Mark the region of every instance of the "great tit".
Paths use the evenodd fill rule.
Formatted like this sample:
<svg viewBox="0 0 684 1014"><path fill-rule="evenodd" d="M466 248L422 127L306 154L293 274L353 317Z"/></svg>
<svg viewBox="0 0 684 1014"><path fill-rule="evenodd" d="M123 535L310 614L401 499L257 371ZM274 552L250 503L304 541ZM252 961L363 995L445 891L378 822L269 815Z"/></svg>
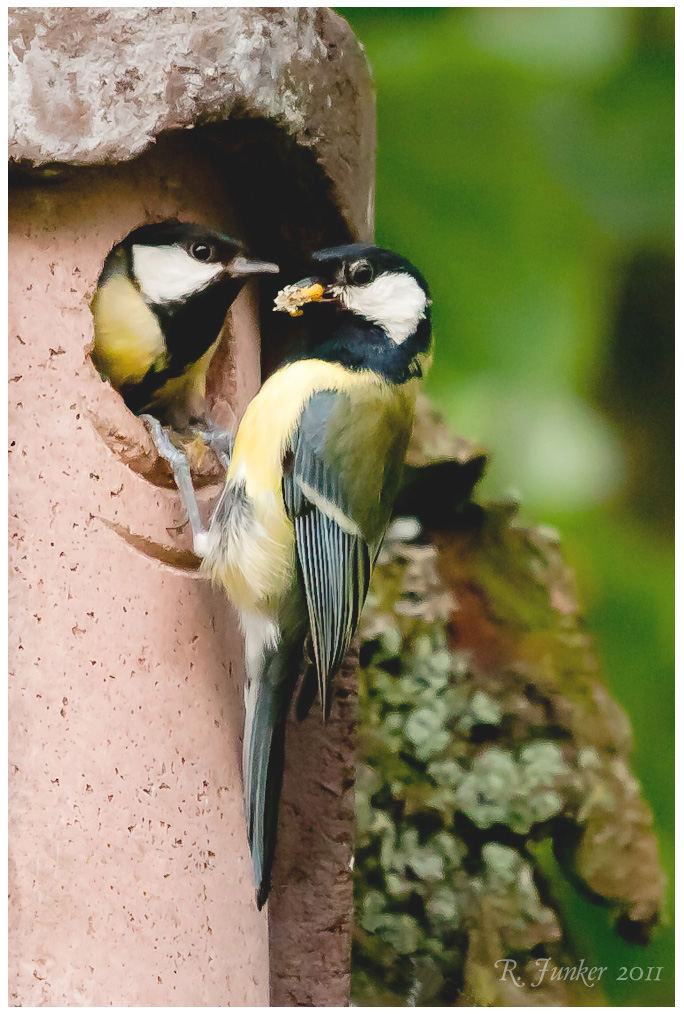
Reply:
<svg viewBox="0 0 684 1014"><path fill-rule="evenodd" d="M286 288L277 295L275 309L303 316L304 336L296 353L265 381L239 425L224 487L208 531L195 532L195 551L203 558L202 571L225 590L239 612L245 635L247 683L243 765L246 814L259 909L267 898L275 846L278 805L283 773L285 721L302 666L306 637L310 635L314 663L301 689L299 713L306 713L318 689L325 715L331 707L331 679L341 664L357 627L374 565L400 484L404 458L412 427L414 397L431 352L430 293L422 275L404 258L374 246L348 245L315 253L308 278Z"/></svg>
<svg viewBox="0 0 684 1014"><path fill-rule="evenodd" d="M242 244L208 227L171 219L137 228L111 250L103 266L91 307L94 318L94 344L90 355L97 369L121 394L127 406L136 414L148 413L164 424L181 430L204 413L207 374L227 312L249 275L278 272L278 265L246 258Z"/></svg>

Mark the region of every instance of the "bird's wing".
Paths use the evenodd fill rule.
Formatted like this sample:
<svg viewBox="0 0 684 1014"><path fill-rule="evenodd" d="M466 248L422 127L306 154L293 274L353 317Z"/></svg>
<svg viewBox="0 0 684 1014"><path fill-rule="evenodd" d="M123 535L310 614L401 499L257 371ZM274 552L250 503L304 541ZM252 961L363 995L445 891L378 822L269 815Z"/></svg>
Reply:
<svg viewBox="0 0 684 1014"><path fill-rule="evenodd" d="M349 410L346 395L325 390L314 395L305 408L283 465L283 492L287 512L294 524L297 554L303 577L322 706L327 715L330 705L328 694L330 681L341 664L357 627L361 610L367 594L372 570L382 539L386 522L381 506L373 530L362 531L354 505L354 491L340 464L330 452L331 436L331 421ZM382 498L378 492L372 489L363 491L379 503ZM378 484L382 485L382 464Z"/></svg>

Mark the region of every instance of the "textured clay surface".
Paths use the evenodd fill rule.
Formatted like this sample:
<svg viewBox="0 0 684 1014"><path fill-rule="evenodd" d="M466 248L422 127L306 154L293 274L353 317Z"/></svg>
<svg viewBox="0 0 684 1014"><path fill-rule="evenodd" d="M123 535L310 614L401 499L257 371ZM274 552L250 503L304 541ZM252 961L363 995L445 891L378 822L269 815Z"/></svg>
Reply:
<svg viewBox="0 0 684 1014"><path fill-rule="evenodd" d="M317 701L303 723L292 717L288 725L286 745L287 763L280 808L279 839L273 875L274 886L269 903L269 933L271 952L271 1002L273 1006L345 1007L349 1002L350 945L353 922L353 838L350 834L354 821L355 735L358 657L354 650L335 680L335 698L329 719L324 721Z"/></svg>
<svg viewBox="0 0 684 1014"><path fill-rule="evenodd" d="M190 544L177 495L136 475L114 451L117 433L123 445L146 447L145 431L97 375L86 355L93 331L88 303L104 258L111 245L151 213L231 224L220 181L207 167L167 148L118 168L84 169L71 181L19 188L12 194L10 274L10 538L11 627L10 632L10 1004L29 1006L165 1006L262 1005L268 1002L267 920L256 911L244 822L240 772L242 640L227 602L193 574L159 562L159 546L188 554ZM258 384L258 342L246 307L235 306L238 377L234 384L238 412ZM144 554L115 533L112 524L147 540ZM104 420L111 439L106 444L94 424Z"/></svg>
<svg viewBox="0 0 684 1014"><path fill-rule="evenodd" d="M21 8L10 8L10 158L41 164L48 162L95 163L126 160L148 148L163 131L227 119L237 114L269 118L283 125L302 144L313 147L338 191L341 209L359 234L372 235L375 133L373 100L368 71L360 45L344 20L325 7L259 8L237 7Z"/></svg>
<svg viewBox="0 0 684 1014"><path fill-rule="evenodd" d="M225 599L199 580L177 497L144 429L96 374L86 353L93 334L88 304L106 252L136 225L176 214L237 232L271 260L373 233L375 114L372 87L363 52L346 23L328 8L11 8L10 12L10 157L21 169L12 196L10 366L11 459L10 802L10 1005L81 1006L260 1006L269 1002L269 944L273 1006L347 1005L352 895L354 665L347 666L331 719L324 725L315 709L303 726L290 725L278 855L269 917L256 912L241 798L242 640ZM230 347L218 353L208 389L240 413L259 384L256 292L242 294L229 315ZM278 360L280 335L271 318L269 362ZM216 489L200 492L208 510Z"/></svg>

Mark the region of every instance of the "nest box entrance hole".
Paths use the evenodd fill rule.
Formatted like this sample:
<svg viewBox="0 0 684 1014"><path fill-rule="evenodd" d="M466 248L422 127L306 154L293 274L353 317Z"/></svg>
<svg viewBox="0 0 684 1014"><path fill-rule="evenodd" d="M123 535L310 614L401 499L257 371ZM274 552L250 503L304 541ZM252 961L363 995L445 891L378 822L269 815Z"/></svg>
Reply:
<svg viewBox="0 0 684 1014"><path fill-rule="evenodd" d="M100 186L105 193L125 189L127 182L136 197L123 209L114 243L101 251L100 270L109 252L135 228L172 218L202 224L240 240L251 255L279 264L282 273L250 282L228 312L207 378L207 410L216 423L229 427L245 407L242 355L250 356L245 343L259 338L262 379L275 369L298 339L296 322L273 313L273 298L280 287L301 276L313 250L350 241L354 238L339 209L334 189L311 149L297 144L284 130L270 121L248 118L163 134L152 149L127 163L90 169L59 167L52 179L66 188L74 182L82 191ZM153 468L131 457L128 463L151 481L168 487L173 483L166 463L156 461ZM211 459L195 469L199 487L217 480L216 462ZM138 213L142 189L144 205Z"/></svg>

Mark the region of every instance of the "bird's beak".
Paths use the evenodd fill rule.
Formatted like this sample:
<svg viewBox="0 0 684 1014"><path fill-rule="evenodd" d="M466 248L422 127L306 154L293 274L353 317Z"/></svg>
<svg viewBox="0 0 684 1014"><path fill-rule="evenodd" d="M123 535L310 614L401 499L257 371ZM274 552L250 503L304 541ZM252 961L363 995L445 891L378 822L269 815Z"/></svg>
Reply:
<svg viewBox="0 0 684 1014"><path fill-rule="evenodd" d="M231 277L246 277L261 274L274 274L279 273L279 266L274 263L248 258L241 255L236 255L226 268L225 273Z"/></svg>
<svg viewBox="0 0 684 1014"><path fill-rule="evenodd" d="M321 301L326 297L327 291L324 285L319 281L313 278L308 278L283 288L276 296L274 302L274 310L286 312L293 316L300 316L303 312L301 307L307 303Z"/></svg>

